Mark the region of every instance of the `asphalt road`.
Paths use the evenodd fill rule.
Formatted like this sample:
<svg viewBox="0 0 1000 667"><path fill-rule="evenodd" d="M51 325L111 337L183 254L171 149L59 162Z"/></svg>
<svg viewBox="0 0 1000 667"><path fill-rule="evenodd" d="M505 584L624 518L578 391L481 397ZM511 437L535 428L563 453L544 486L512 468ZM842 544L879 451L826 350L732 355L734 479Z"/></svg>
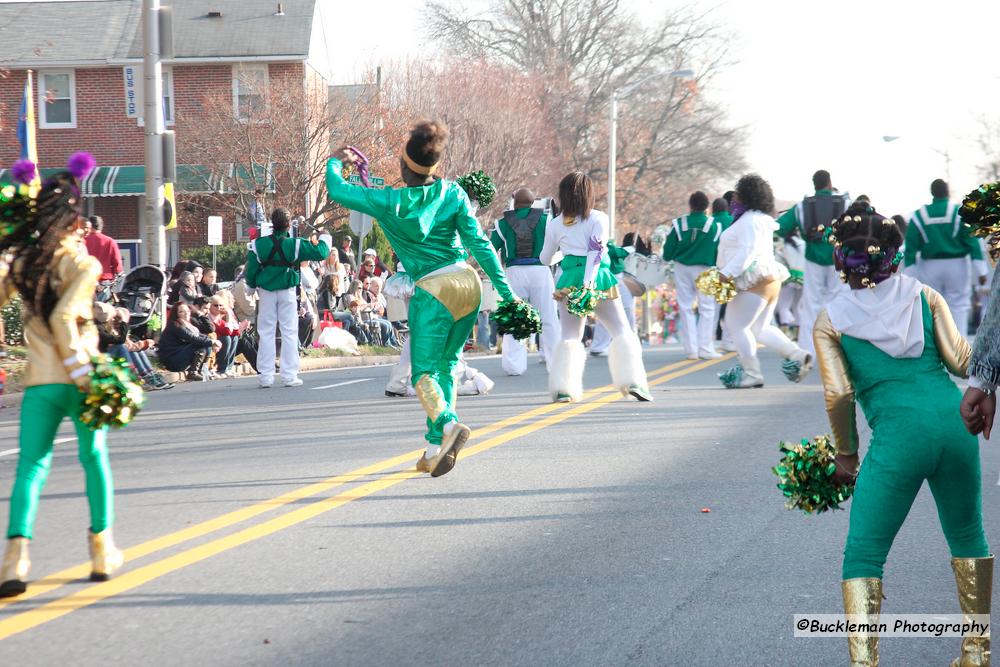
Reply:
<svg viewBox="0 0 1000 667"><path fill-rule="evenodd" d="M544 367L533 362L523 378L503 377L496 358L473 360L497 382L491 396L460 398L460 415L476 430L465 455L452 473L437 480L414 472L424 421L417 400L383 398L385 367L306 373L303 388L258 390L254 378L184 385L151 395L148 407L133 426L112 435L112 459L117 489L116 538L130 559L122 573L103 585L86 582L86 504L73 441L59 443L32 542L33 580L28 599L0 603L0 665L612 665L799 666L847 664L846 639L793 639L793 613L840 613L839 578L848 512L811 517L785 510L770 469L778 459L777 442L828 431L817 377L797 386L784 382L776 356L764 352L764 390L724 391L714 376L731 362L685 362L676 349L648 349L645 360L655 383L653 404L619 401L605 388L577 406L547 404ZM947 550L929 492L924 488L891 552L885 578L886 613L958 613ZM959 639L883 639L883 665L946 665L956 655ZM0 509L5 511L16 460L16 410L0 411ZM998 541L1000 456L987 444L982 451L987 534ZM585 386L598 389L609 381L605 359L589 359Z"/></svg>

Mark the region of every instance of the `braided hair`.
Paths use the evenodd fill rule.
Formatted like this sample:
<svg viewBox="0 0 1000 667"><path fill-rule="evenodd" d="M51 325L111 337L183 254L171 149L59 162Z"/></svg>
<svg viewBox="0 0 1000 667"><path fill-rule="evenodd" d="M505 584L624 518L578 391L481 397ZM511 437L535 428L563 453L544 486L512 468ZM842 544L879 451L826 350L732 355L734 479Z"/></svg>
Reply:
<svg viewBox="0 0 1000 667"><path fill-rule="evenodd" d="M834 247L834 260L844 282L850 282L852 276L859 277L862 286L874 288L877 284L892 276L902 259L901 247L903 243L902 233L893 220L877 213L868 201L856 201L832 225L826 232L826 238Z"/></svg>
<svg viewBox="0 0 1000 667"><path fill-rule="evenodd" d="M51 281L51 265L55 254L68 234L72 233L81 217L81 198L77 173L84 175L93 168L93 159L87 154L76 154L70 159L69 171L62 171L45 180L34 197L26 187L5 186L0 197L0 275L7 274L23 300L24 306L28 313L47 321L60 298ZM34 175L34 165L30 165L30 175Z"/></svg>

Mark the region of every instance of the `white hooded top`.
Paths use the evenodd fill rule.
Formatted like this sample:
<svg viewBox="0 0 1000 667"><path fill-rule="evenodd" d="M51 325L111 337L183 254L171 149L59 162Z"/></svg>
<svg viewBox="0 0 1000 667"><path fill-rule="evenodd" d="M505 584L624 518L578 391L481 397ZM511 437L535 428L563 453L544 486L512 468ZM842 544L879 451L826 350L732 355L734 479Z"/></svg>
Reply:
<svg viewBox="0 0 1000 667"><path fill-rule="evenodd" d="M834 328L844 334L867 341L894 358L916 358L922 355L925 343L921 299L923 284L909 276L897 274L869 289L841 290L826 307L827 313Z"/></svg>
<svg viewBox="0 0 1000 667"><path fill-rule="evenodd" d="M749 210L740 216L720 237L717 259L717 265L719 272L733 279L739 289L748 289L764 279L786 280L789 276L788 271L775 259L773 237L778 225L773 217L756 210Z"/></svg>

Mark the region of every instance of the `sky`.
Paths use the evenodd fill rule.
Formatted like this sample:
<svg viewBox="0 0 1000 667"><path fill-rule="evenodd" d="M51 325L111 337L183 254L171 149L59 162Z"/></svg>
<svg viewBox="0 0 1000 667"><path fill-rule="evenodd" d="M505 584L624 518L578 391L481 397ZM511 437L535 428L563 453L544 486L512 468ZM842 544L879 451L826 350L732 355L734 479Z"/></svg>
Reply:
<svg viewBox="0 0 1000 667"><path fill-rule="evenodd" d="M929 183L936 178L950 178L954 199L978 185L976 165L982 161L973 144L977 131L977 118L991 113L1000 121L1000 67L995 69L1000 3L987 0L953 0L939 4L852 0L824 3L795 0L720 0L690 3L698 10L711 11L710 19L724 27L731 63L703 93L726 104L732 122L747 127L749 168L770 181L778 199L797 200L811 190L811 174L818 169L830 170L836 187L853 195L869 194L878 209L887 214L908 212L929 201ZM334 74L335 83L350 83L373 64L425 52L433 46L420 28L420 4L405 0L383 0L378 3L348 3L341 0L319 0L325 3L325 25L338 42ZM660 7L678 4L652 0L623 0L626 7L643 17L655 17ZM484 0L461 0L462 7L480 7ZM884 142L882 136L897 136L896 141ZM696 71L702 63L689 63Z"/></svg>
<svg viewBox="0 0 1000 667"><path fill-rule="evenodd" d="M795 201L811 191L811 174L818 169L830 170L836 187L855 196L866 193L883 213L908 213L929 200L929 183L936 178L947 178L956 200L979 184L978 165L983 161L974 144L980 117L991 117L1000 122L1000 68L995 67L1000 40L1000 3L993 0L950 0L941 4L889 2L885 0L840 0L826 3L798 0L693 0L684 4L707 14L727 35L730 62L703 94L726 105L732 123L746 127L748 167L770 181L778 200ZM378 3L318 0L328 40L336 45L331 52L333 83L355 83L374 65L434 51L433 40L421 28L422 4L407 0L382 0ZM665 8L682 6L674 0L622 0L624 7L644 19L654 20ZM450 0L475 12L491 0ZM687 65L696 70L705 63L692 62ZM886 143L883 136L899 137Z"/></svg>

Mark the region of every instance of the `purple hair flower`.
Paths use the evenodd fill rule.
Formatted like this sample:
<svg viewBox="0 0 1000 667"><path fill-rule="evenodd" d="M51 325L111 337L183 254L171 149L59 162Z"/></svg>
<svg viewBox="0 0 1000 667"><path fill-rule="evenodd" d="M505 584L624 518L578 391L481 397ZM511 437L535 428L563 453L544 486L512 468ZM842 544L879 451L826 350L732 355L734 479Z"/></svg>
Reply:
<svg viewBox="0 0 1000 667"><path fill-rule="evenodd" d="M73 154L69 159L67 165L67 169L76 179L81 180L91 172L96 165L96 161L90 153L84 151L80 151Z"/></svg>
<svg viewBox="0 0 1000 667"><path fill-rule="evenodd" d="M14 163L11 168L11 174L12 178L15 182L27 185L31 183L36 178L37 172L36 166L31 160L23 159Z"/></svg>

